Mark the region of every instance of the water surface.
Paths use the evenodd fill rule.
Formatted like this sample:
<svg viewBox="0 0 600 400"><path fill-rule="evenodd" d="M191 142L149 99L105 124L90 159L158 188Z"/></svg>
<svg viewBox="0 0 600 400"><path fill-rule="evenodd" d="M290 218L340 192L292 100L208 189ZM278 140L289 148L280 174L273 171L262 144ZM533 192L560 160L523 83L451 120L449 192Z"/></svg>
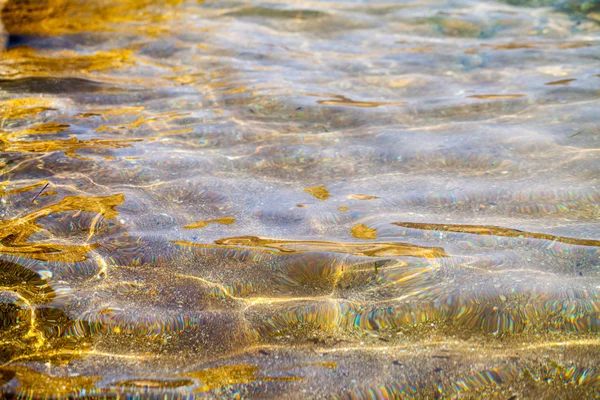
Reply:
<svg viewBox="0 0 600 400"><path fill-rule="evenodd" d="M592 1L281 1L10 0L1 17L10 36L0 62L0 387L3 394L37 398L134 396L164 398L545 398L594 398L600 389L599 356L600 290L600 7Z"/></svg>

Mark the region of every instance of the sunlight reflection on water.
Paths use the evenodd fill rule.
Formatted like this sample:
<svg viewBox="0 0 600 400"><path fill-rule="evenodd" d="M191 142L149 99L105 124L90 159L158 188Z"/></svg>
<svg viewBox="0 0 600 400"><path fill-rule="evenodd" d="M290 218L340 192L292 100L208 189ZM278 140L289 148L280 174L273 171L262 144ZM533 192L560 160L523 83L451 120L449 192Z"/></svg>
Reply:
<svg viewBox="0 0 600 400"><path fill-rule="evenodd" d="M335 0L318 2L151 0L9 0L1 15L9 37L0 62L0 300L0 385L3 394L37 398L134 395L145 397L366 398L587 398L600 390L597 364L600 322L600 128L598 124L600 7L590 1L370 1Z"/></svg>

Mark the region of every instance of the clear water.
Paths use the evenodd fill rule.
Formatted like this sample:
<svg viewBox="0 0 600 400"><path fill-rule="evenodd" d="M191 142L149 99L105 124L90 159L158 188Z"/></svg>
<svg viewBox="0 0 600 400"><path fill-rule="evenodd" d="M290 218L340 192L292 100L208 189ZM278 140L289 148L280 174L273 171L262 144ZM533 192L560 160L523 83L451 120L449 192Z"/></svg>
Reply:
<svg viewBox="0 0 600 400"><path fill-rule="evenodd" d="M0 334L0 385L3 395L35 398L139 396L145 398L422 398L567 399L594 398L600 390L599 350L600 310L600 6L590 1L293 1L9 0L2 16L10 37L0 62Z"/></svg>

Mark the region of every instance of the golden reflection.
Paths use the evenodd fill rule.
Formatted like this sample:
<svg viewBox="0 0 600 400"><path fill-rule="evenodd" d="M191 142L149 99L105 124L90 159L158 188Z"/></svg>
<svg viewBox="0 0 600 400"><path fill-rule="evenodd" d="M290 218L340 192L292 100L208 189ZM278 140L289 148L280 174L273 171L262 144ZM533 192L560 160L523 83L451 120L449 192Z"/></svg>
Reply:
<svg viewBox="0 0 600 400"><path fill-rule="evenodd" d="M132 380L120 381L112 384L113 387L120 389L171 389L194 385L192 380L182 379L164 379L160 380L156 379L141 379L139 380Z"/></svg>
<svg viewBox="0 0 600 400"><path fill-rule="evenodd" d="M32 263L21 264L17 262L17 258L11 257L15 262L0 259L0 308L2 312L0 316L0 329L3 335L0 344L0 361L8 364L29 360L50 360L63 361L78 357L85 353L89 344L86 340L92 330L89 325L81 321L74 321L58 307L53 306L56 299L62 292L55 292L47 279L48 271L35 272L26 267Z"/></svg>
<svg viewBox="0 0 600 400"><path fill-rule="evenodd" d="M2 116L3 122L8 119L12 119L30 117L34 116L42 112L55 109L52 99L36 98L19 98L17 99L13 99L0 101L0 109L3 114Z"/></svg>
<svg viewBox="0 0 600 400"><path fill-rule="evenodd" d="M377 230L373 228L370 228L363 224L359 224L351 228L351 232L352 236L358 239L364 239L369 240L376 239L377 234Z"/></svg>
<svg viewBox="0 0 600 400"><path fill-rule="evenodd" d="M245 247L252 249L266 250L266 249L278 252L287 253L326 252L349 254L358 256L373 257L408 256L431 258L446 257L448 256L442 248L436 247L426 247L398 242L351 243L319 241L308 241L273 239L264 238L253 236L242 236L216 240L215 242L219 247L243 249ZM218 246L182 241L175 241L174 243L184 246L191 246L211 248Z"/></svg>
<svg viewBox="0 0 600 400"><path fill-rule="evenodd" d="M20 46L3 51L2 65L0 65L0 75L12 79L22 77L71 77L74 73L91 76L91 73L131 66L135 64L135 60L133 56L133 50L119 49L104 51L98 51L90 55L83 55L75 51L67 50L48 52L38 50L24 46Z"/></svg>
<svg viewBox="0 0 600 400"><path fill-rule="evenodd" d="M38 323L35 308L36 302L46 303L49 299L29 298L21 293L30 294L34 288L28 287L31 282L20 282L20 285L6 285L5 281L15 277L10 270L1 275L3 286L0 286L0 294L3 294L1 312L2 310L1 324L4 331L4 337L9 340L0 342L0 349L4 353L3 358L19 351L23 347L28 347L29 351L40 348L45 342L44 336L38 328ZM16 265L11 263L1 262L2 267ZM46 295L50 297L55 294L50 290ZM13 299L3 293L4 291L8 291ZM1 348L8 344L12 347L8 349ZM6 307L6 303L14 307ZM17 313L15 309L18 308Z"/></svg>
<svg viewBox="0 0 600 400"><path fill-rule="evenodd" d="M559 347L565 347L588 346L600 346L600 339L593 338L595 339L566 340L564 341L553 341L537 343L529 344L523 344L520 349L527 350L536 349L540 348Z"/></svg>
<svg viewBox="0 0 600 400"><path fill-rule="evenodd" d="M114 219L119 213L114 209L124 201L124 197L121 193L112 196L102 197L69 196L54 204L46 206L23 216L8 220L0 221L0 253L46 261L55 261L68 262L83 261L87 259L87 254L92 250L98 247L98 244L71 244L36 242L28 241L30 236L44 228L37 224L38 220L51 214L68 211L84 211L97 213L107 219Z"/></svg>
<svg viewBox="0 0 600 400"><path fill-rule="evenodd" d="M262 375L258 366L247 364L235 364L200 370L179 374L166 379L135 379L120 381L111 384L112 388L119 390L128 389L171 389L195 385L194 381L200 384L194 391L199 393L234 385L244 385L256 383L275 382L293 382L303 380L300 376L271 377ZM70 377L60 377L48 375L25 367L0 367L0 382L7 381L7 378L15 379L19 384L20 389L15 393L21 396L43 397L64 396L76 396L84 393L93 394L108 391L100 388L96 384L103 378L92 376ZM295 367L309 366L322 367L330 369L335 368L335 363L325 362L316 362L303 365L299 365Z"/></svg>
<svg viewBox="0 0 600 400"><path fill-rule="evenodd" d="M49 191L45 191L40 194L39 197L52 196L54 196L58 194L58 192L53 190L47 190Z"/></svg>
<svg viewBox="0 0 600 400"><path fill-rule="evenodd" d="M21 397L26 398L52 397L55 396L76 396L86 391L91 392L96 388L96 383L102 379L101 377L90 377L86 376L78 377L57 377L41 373L29 368L16 366L14 367L0 367L0 373L4 375L9 374L15 378L19 384L16 394Z"/></svg>
<svg viewBox="0 0 600 400"><path fill-rule="evenodd" d="M517 98L524 97L527 95L523 94L484 94L480 95L473 95L467 96L468 98L485 99L512 99Z"/></svg>
<svg viewBox="0 0 600 400"><path fill-rule="evenodd" d="M585 125L594 115L598 81L591 54L596 50L594 12L566 17L563 12L498 4L487 8L468 0L458 9L434 1L375 5L349 1L302 2L302 8L276 1L206 2L199 0L7 0L1 15L10 37L0 65L0 309L0 396L26 398L133 397L413 398L486 397L502 399L555 397L587 398L599 388L597 357L600 305L596 269L600 240L572 236L596 237L597 195L595 127ZM486 225L443 224L444 218L478 214L478 220L507 216L517 223L558 226L568 237ZM391 241L383 226L392 214L435 223L396 222L396 230L419 229L445 247L429 247ZM481 249L486 237L544 240L536 247L517 239L510 247ZM233 235L204 244L191 229L228 230ZM522 64L522 76L503 66L509 56ZM443 233L486 236L456 242ZM120 211L127 214L127 232L116 222ZM197 242L170 239L192 236ZM584 247L551 246L555 242Z"/></svg>
<svg viewBox="0 0 600 400"><path fill-rule="evenodd" d="M70 125L68 124L53 122L49 123L44 123L32 126L24 130L18 131L14 133L6 134L4 137L7 139L12 139L18 137L32 135L54 134L62 132L69 129Z"/></svg>
<svg viewBox="0 0 600 400"><path fill-rule="evenodd" d="M348 199L357 200L370 200L377 199L380 197L370 195L360 194L351 194L347 196Z"/></svg>
<svg viewBox="0 0 600 400"><path fill-rule="evenodd" d="M315 186L304 189L304 192L308 193L315 197L317 199L322 201L327 200L330 196L330 194L326 187L322 185L320 186Z"/></svg>
<svg viewBox="0 0 600 400"><path fill-rule="evenodd" d="M336 369L338 365L336 362L314 362L312 363L308 363L298 364L287 367L280 368L280 370L288 370L300 367L320 367L332 370Z"/></svg>
<svg viewBox="0 0 600 400"><path fill-rule="evenodd" d="M100 32L105 31L138 32L152 35L163 30L157 27L152 28L152 24L167 21L172 14L167 10L181 3L185 0L165 0L161 1L151 0L108 0L100 2L79 0L8 0L1 14L6 30L12 34L29 35L49 35L72 34L84 32Z"/></svg>
<svg viewBox="0 0 600 400"><path fill-rule="evenodd" d="M546 83L545 85L567 85L572 82L577 80L575 79L564 79L562 80L554 81Z"/></svg>
<svg viewBox="0 0 600 400"><path fill-rule="evenodd" d="M64 151L66 156L86 160L86 158L76 154L77 150L109 150L130 147L132 143L141 141L141 139L91 139L81 140L72 135L69 139L42 139L32 140L29 136L52 135L68 132L70 125L66 123L50 122L35 124L27 128L12 132L1 130L5 125L6 120L33 116L41 112L53 109L49 106L53 104L50 100L25 98L1 102L1 106L4 113L4 117L0 126L0 151L11 152L43 153L57 151Z"/></svg>
<svg viewBox="0 0 600 400"><path fill-rule="evenodd" d="M72 135L69 140L59 139L31 140L15 140L15 139L33 135L50 135L66 131L69 127L69 124L55 123L40 124L17 132L9 133L0 131L0 151L9 152L17 152L40 153L59 151L64 151L66 156L85 160L86 158L75 154L79 150L104 150L125 148L130 147L132 143L141 141L141 139L93 139L81 140Z"/></svg>
<svg viewBox="0 0 600 400"><path fill-rule="evenodd" d="M2 267L0 271L0 281L2 285L0 290L8 290L12 292L18 293L19 297L29 303L42 304L48 303L54 299L55 293L45 279L36 273L18 264L4 260L0 260L0 266Z"/></svg>
<svg viewBox="0 0 600 400"><path fill-rule="evenodd" d="M507 50L528 49L533 49L538 48L534 45L529 43L523 43L511 42L513 43L509 43L500 45L496 45L492 46L493 49L498 50Z"/></svg>
<svg viewBox="0 0 600 400"><path fill-rule="evenodd" d="M184 228L187 229L196 229L203 228L209 225L210 224L217 224L230 225L234 223L235 222L235 218L231 217L222 217L224 218L220 218L209 220L201 221L191 224L185 226Z"/></svg>
<svg viewBox="0 0 600 400"><path fill-rule="evenodd" d="M158 121L167 122L167 121L179 118L184 117L189 114L175 113L167 113L163 114L155 115L151 117L147 116L140 116L134 121L130 123L120 124L116 126L104 125L97 127L96 132L111 131L116 131L124 129L129 129L134 130L142 125L146 124L150 124ZM118 114L112 111L112 115L120 115L138 113L142 111L133 107L126 111L122 111ZM190 132L192 129L184 129L185 133ZM107 113L103 113L104 116L108 115Z"/></svg>
<svg viewBox="0 0 600 400"><path fill-rule="evenodd" d="M128 106L126 107L122 107L111 109L96 109L92 112L87 112L76 115L85 118L96 116L100 116L104 121L110 117L126 115L130 114L133 115L138 115L146 108L142 106Z"/></svg>
<svg viewBox="0 0 600 400"><path fill-rule="evenodd" d="M2 189L10 182L0 182L0 196L14 195L15 194L24 193L39 187L43 187L49 184L49 182L45 180L38 182L34 184L23 186L15 189L7 190Z"/></svg>
<svg viewBox="0 0 600 400"><path fill-rule="evenodd" d="M403 48L395 50L395 52L416 53L428 53L433 52L433 48L429 46L422 46L418 47L413 47ZM406 83L402 81L396 81L391 84L392 87L402 87L406 85Z"/></svg>
<svg viewBox="0 0 600 400"><path fill-rule="evenodd" d="M446 224L433 224L423 223L401 222L396 222L392 224L405 228L427 230L474 234L477 235L487 235L503 237L520 238L526 238L541 239L556 242L560 242L573 245L586 246L591 246L600 247L600 240L574 238L538 233L522 231L513 229L495 226L468 225Z"/></svg>
<svg viewBox="0 0 600 400"><path fill-rule="evenodd" d="M358 101L352 100L344 96L338 95L331 95L335 98L331 100L318 100L317 103L319 104L337 106L365 107L369 108L382 106L395 105L403 105L407 102L384 102L362 101Z"/></svg>
<svg viewBox="0 0 600 400"><path fill-rule="evenodd" d="M236 365L231 365L179 374L180 377L187 377L197 379L202 386L196 391L201 392L230 385L245 384L249 384L255 382L291 382L301 380L301 377L271 377L259 375L259 367L247 364L240 364Z"/></svg>
<svg viewBox="0 0 600 400"><path fill-rule="evenodd" d="M438 18L432 18L432 22L439 26L444 34L449 36L462 37L476 37L480 35L482 31L482 27L472 22L466 20L453 18L444 18L440 17Z"/></svg>

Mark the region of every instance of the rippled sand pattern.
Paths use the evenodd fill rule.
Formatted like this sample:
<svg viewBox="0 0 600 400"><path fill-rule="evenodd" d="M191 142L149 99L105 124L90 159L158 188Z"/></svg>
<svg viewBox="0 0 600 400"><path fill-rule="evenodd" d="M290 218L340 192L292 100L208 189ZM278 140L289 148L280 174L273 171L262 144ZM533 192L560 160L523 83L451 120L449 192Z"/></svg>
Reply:
<svg viewBox="0 0 600 400"><path fill-rule="evenodd" d="M0 398L308 398L375 399L400 398L581 399L600 396L600 4L575 0L439 1L387 1L7 0L1 17L8 35L0 66Z"/></svg>

